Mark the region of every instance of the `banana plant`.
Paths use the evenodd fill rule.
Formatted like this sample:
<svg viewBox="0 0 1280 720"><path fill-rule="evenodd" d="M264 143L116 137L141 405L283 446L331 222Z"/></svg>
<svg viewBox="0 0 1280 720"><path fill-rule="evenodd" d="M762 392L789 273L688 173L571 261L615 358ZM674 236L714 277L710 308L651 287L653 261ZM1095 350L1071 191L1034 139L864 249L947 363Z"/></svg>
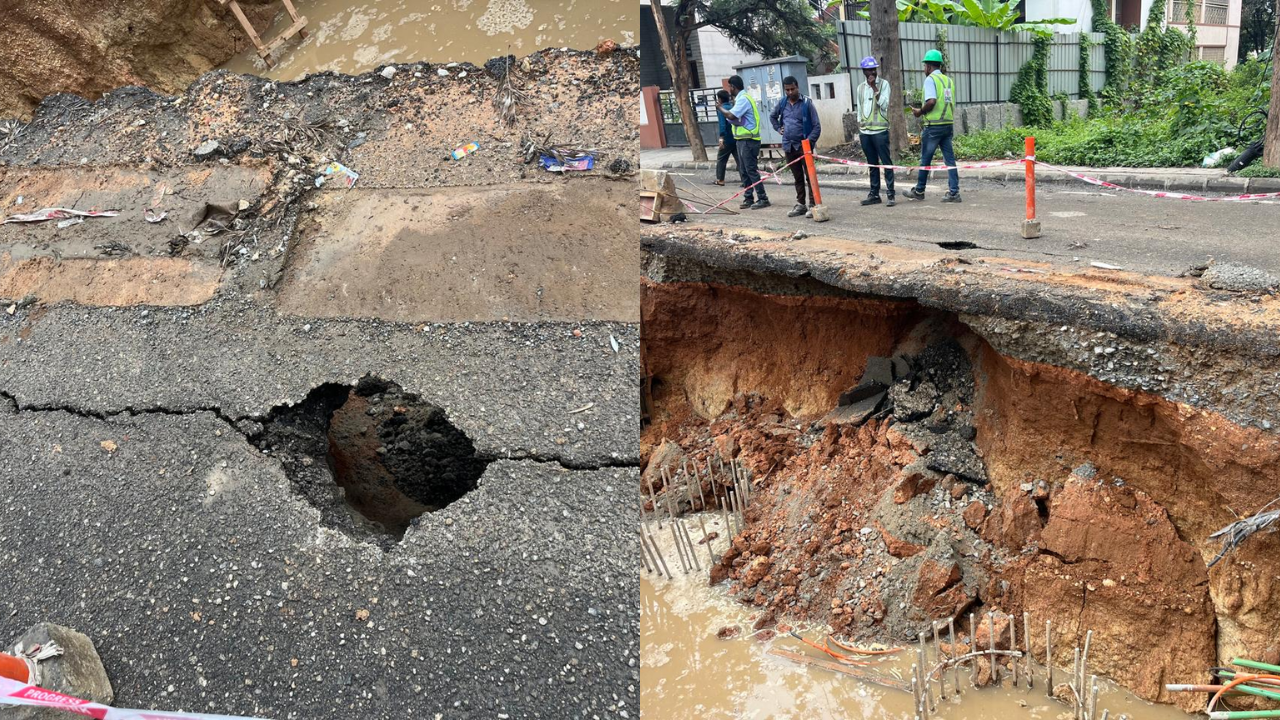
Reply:
<svg viewBox="0 0 1280 720"><path fill-rule="evenodd" d="M1069 18L1050 18L1027 23L1018 22L1019 13L1017 0L963 0L959 2L952 0L896 0L900 22L914 21L979 27L1007 31L1025 31L1043 35L1052 34L1051 25L1072 24L1076 21ZM866 11L859 11L859 15L865 19L870 17Z"/></svg>

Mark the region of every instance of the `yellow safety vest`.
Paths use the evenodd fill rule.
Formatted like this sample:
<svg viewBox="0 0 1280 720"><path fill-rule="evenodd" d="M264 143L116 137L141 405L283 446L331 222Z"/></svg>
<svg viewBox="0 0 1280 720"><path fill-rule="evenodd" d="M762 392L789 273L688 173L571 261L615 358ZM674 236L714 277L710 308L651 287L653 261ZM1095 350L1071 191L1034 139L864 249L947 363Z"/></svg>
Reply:
<svg viewBox="0 0 1280 720"><path fill-rule="evenodd" d="M760 140L760 114L755 100L744 90L740 92L746 95L750 105L754 120L754 129L749 130L743 125L733 125L733 136L738 140Z"/></svg>
<svg viewBox="0 0 1280 720"><path fill-rule="evenodd" d="M954 94L954 82L939 71L935 71L925 79L934 81L936 93L936 102L932 109L921 118L924 126L953 124L955 99Z"/></svg>

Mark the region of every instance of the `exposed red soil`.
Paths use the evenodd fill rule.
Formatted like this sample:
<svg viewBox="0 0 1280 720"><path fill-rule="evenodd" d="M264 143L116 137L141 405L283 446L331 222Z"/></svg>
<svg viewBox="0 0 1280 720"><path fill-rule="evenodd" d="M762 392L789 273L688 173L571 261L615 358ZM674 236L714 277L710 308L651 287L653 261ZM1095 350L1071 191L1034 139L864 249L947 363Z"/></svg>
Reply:
<svg viewBox="0 0 1280 720"><path fill-rule="evenodd" d="M864 369L866 356L888 354L923 311L913 303L814 297L776 297L765 303L753 302L754 293L738 288L701 284L646 284L641 292L642 348L646 374L661 378L662 384L654 389L654 404L672 413L682 404L705 419L719 416L738 393L768 388L768 397L791 415L802 417L823 413L831 408L840 392L855 384ZM661 412L654 420L661 423L665 418Z"/></svg>
<svg viewBox="0 0 1280 720"><path fill-rule="evenodd" d="M662 451L678 465L686 458L737 457L755 480L746 526L713 574L743 601L764 608L768 618L818 619L842 634L862 637L909 634L924 620L962 614L974 604L1054 622L1056 663L1070 667L1072 649L1093 629L1090 670L1114 678L1143 697L1195 709L1201 698L1171 697L1162 684L1203 680L1206 669L1239 655L1274 660L1280 652L1272 630L1280 624L1275 535L1256 536L1211 569L1205 567L1218 549L1206 536L1271 499L1280 483L1280 440L1157 396L1114 388L1077 372L1003 357L977 337L961 338L973 364L975 440L992 482L985 488L917 469L931 449L899 431L892 417L854 427L811 428L860 377L868 355L890 356L929 314L908 304L876 300L764 296L744 289L690 283L643 287L644 367L652 377L652 423L642 434L642 450L649 454L665 438L675 442ZM1043 652L1043 631L1032 635L1037 652Z"/></svg>

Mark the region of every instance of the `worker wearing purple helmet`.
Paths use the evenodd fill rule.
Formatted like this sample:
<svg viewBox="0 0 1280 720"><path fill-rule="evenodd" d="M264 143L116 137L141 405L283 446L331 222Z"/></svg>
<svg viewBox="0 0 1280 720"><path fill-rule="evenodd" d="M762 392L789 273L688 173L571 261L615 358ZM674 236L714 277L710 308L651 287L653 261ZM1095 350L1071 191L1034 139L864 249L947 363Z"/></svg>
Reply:
<svg viewBox="0 0 1280 720"><path fill-rule="evenodd" d="M878 78L878 63L874 57L867 56L859 64L866 80L859 85L856 95L860 143L868 163L874 165L892 165L889 136L890 88L886 80ZM866 206L880 203L881 170L873 166L870 170L870 193L860 204ZM884 176L887 193L887 206L891 207L895 205L894 173L893 169L885 169Z"/></svg>

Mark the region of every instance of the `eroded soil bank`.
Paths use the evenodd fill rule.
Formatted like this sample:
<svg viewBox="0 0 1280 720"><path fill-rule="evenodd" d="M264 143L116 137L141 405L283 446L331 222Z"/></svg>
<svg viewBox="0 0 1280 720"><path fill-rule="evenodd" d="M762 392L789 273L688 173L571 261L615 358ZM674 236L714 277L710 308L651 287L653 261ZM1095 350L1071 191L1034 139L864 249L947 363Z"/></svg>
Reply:
<svg viewBox="0 0 1280 720"><path fill-rule="evenodd" d="M1159 392L1123 387L1042 355L1029 360L1006 349L1026 342L1005 318L950 312L942 303L856 293L803 277L713 267L650 252L649 281L642 289L642 339L647 419L640 448L647 459L642 485L663 491L660 467L677 472L683 462L735 457L747 468L755 489L745 528L711 574L740 600L767 611L757 628L782 620L820 621L848 638L911 639L934 620L994 609L1054 622L1056 662L1070 668L1072 648L1093 630L1092 666L1144 698L1199 710L1203 698L1168 694L1164 682L1203 682L1208 668L1240 655L1274 662L1280 655L1272 630L1280 619L1275 595L1277 537L1259 534L1208 569L1221 547L1207 535L1270 502L1280 484L1280 441L1262 422L1233 422L1214 409L1171 400ZM1085 339L1070 346L1118 362L1135 348L1132 338L1075 324L1052 331ZM868 402L852 390L875 380L884 388ZM1249 363L1247 352L1223 353L1223 368ZM1201 368L1204 384L1222 383L1221 369ZM1044 653L1044 637L1034 633L1033 652ZM687 498L682 480L669 490ZM1028 336L1048 329L1020 327Z"/></svg>

